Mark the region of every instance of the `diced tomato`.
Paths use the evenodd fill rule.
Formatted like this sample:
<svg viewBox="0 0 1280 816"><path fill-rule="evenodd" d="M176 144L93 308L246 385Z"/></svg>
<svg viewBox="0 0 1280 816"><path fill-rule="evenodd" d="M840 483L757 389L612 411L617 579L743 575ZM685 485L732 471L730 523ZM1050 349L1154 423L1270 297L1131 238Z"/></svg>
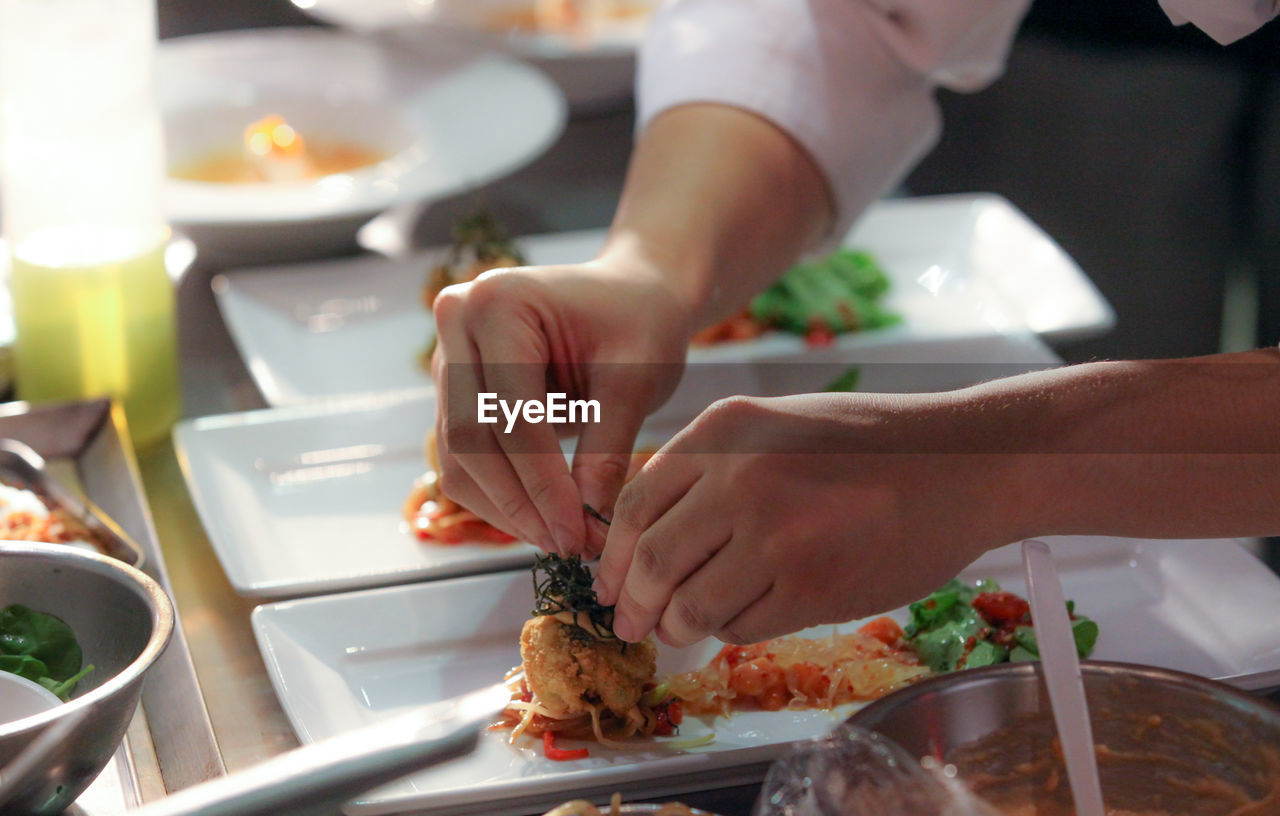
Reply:
<svg viewBox="0 0 1280 816"><path fill-rule="evenodd" d="M527 703L532 702L532 693L529 689L525 680L523 678L520 682L520 700Z"/></svg>
<svg viewBox="0 0 1280 816"><path fill-rule="evenodd" d="M804 335L805 343L812 347L823 347L831 345L835 339L835 334L822 318L816 317L811 320L808 328Z"/></svg>
<svg viewBox="0 0 1280 816"><path fill-rule="evenodd" d="M683 703L678 699L673 698L667 705L666 709L670 722L677 726L681 724L683 720Z"/></svg>
<svg viewBox="0 0 1280 816"><path fill-rule="evenodd" d="M577 749L560 749L555 744L555 731L543 731L543 747L545 756L549 759L556 761L568 761L586 758L589 750L585 748Z"/></svg>
<svg viewBox="0 0 1280 816"><path fill-rule="evenodd" d="M870 621L862 626L858 631L863 634L878 640L887 645L893 645L899 642L903 635L903 631L900 625L893 619L887 616L881 616Z"/></svg>
<svg viewBox="0 0 1280 816"><path fill-rule="evenodd" d="M654 710L657 721L654 731L655 736L669 736L676 732L676 727L683 721L683 708L680 700L674 698Z"/></svg>
<svg viewBox="0 0 1280 816"><path fill-rule="evenodd" d="M1003 591L977 594L974 598L972 604L974 608L985 621L995 628L1002 628L1012 625L1030 622L1030 608L1027 601L1013 593Z"/></svg>

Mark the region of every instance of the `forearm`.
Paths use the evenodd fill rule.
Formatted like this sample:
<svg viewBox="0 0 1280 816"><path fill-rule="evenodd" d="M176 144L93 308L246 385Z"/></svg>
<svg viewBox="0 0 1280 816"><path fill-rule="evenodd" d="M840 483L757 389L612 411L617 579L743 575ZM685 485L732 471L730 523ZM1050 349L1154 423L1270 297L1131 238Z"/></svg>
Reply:
<svg viewBox="0 0 1280 816"><path fill-rule="evenodd" d="M659 267L689 305L695 326L731 313L784 271L800 252L835 244L871 202L891 191L936 139L941 121L932 93L938 85L974 91L997 77L1028 0L687 0L664 2L651 24L638 64L637 113L644 129L623 196L609 250L622 260L638 255L641 269Z"/></svg>
<svg viewBox="0 0 1280 816"><path fill-rule="evenodd" d="M834 208L823 177L806 151L782 130L752 113L718 104L689 104L670 109L654 119L637 144L604 254L611 262L659 276L687 307L695 328L729 315L777 278L796 257L828 230Z"/></svg>
<svg viewBox="0 0 1280 816"><path fill-rule="evenodd" d="M952 406L957 422L971 421L981 430L968 444L1009 455L1001 469L1005 492L1017 499L1003 505L1013 517L1010 531L1017 537L1048 534L1108 534L1147 537L1207 537L1280 534L1280 352L1268 350L1187 360L1104 363L1077 366L995 382L956 393Z"/></svg>

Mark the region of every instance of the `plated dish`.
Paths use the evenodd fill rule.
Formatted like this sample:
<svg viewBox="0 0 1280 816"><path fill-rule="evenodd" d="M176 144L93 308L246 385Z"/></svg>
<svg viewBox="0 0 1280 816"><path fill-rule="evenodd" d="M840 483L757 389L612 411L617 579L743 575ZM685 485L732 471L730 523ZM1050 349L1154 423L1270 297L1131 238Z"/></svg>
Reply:
<svg viewBox="0 0 1280 816"><path fill-rule="evenodd" d="M1035 225L1006 201L993 195L887 200L873 206L844 242L872 252L890 277L883 308L902 317L901 323L875 331L844 335L815 355L801 337L772 334L749 341L692 350L689 362L757 363L774 361L931 362L965 360L942 347L969 344L967 362L1027 362L1028 355L993 356L986 348L993 338L1027 335L1061 339L1099 334L1114 324L1114 312L1077 265ZM255 381L269 403L281 407L320 398L429 386L418 356L433 327L419 296L428 271L447 250L407 259L358 258L246 270L219 276L214 283L216 298L232 336ZM604 241L603 230L517 238L517 244L532 264L568 263L590 259Z"/></svg>
<svg viewBox="0 0 1280 816"><path fill-rule="evenodd" d="M33 541L68 545L111 556L134 567L143 561L142 549L97 508L59 483L48 475L44 459L28 446L16 439L0 438L0 540Z"/></svg>
<svg viewBox="0 0 1280 816"><path fill-rule="evenodd" d="M402 512L407 492L426 467L423 442L436 414L433 389L424 388L289 407L184 420L175 427L174 438L187 486L222 567L236 592L253 597L282 597L481 572L531 564L535 550L524 543L498 544L467 541L441 545L420 541L410 530ZM1003 374L1054 364L1059 359L1034 338L996 336L918 346L915 361L896 353L893 364L872 362L858 366L859 387L871 391L906 391L956 387ZM850 370L847 365L777 366L761 375L760 366L692 366L672 398L645 426L640 448L657 447L713 400L733 394L773 394L818 389Z"/></svg>
<svg viewBox="0 0 1280 816"><path fill-rule="evenodd" d="M346 412L330 409L261 412L184 421L175 430L175 442L193 500L228 579L239 593L259 597L309 593L493 570L531 563L535 549L524 543L432 545L409 533L400 511L407 490L424 469L423 440L435 414L430 393L408 399L382 398L348 404Z"/></svg>
<svg viewBox="0 0 1280 816"><path fill-rule="evenodd" d="M254 611L253 626L276 691L301 740L309 742L382 718L408 707L487 685L519 662L518 635L533 603L533 588L526 570L379 589L264 605ZM1092 657L1162 666L1225 680L1246 688L1273 687L1280 678L1280 644L1257 610L1280 610L1280 581L1235 541L1149 541L1130 539L1071 537L1051 540L1067 594L1103 628ZM354 813L382 813L419 808L432 812L463 812L483 805L496 813L548 807L579 793L606 797L616 789L625 795L664 796L693 788L762 778L763 767L791 741L824 733L852 710L844 706L836 711L750 711L714 721L715 742L682 751L648 743L624 749L594 749L588 758L571 763L550 761L533 748L512 748L501 734L489 734L475 753L438 772L426 772L373 793L351 807ZM1026 594L1018 549L1004 548L984 556L962 575L968 581L990 576L1011 592ZM658 650L658 674L687 671L710 662L720 645L712 641L688 650ZM680 736L695 737L708 726L686 715ZM908 622L906 609L893 613L900 623ZM830 626L808 634L829 636Z"/></svg>
<svg viewBox="0 0 1280 816"><path fill-rule="evenodd" d="M444 41L428 49L399 48L377 40L316 28L220 32L165 40L158 53L159 96L165 124L171 176L166 192L169 218L204 250L266 258L289 257L292 251L316 253L353 240L356 228L376 214L396 205L428 201L474 187L516 169L544 151L560 133L566 116L562 93L540 73L510 58ZM289 128L279 145L271 141L272 127L256 128L274 117Z"/></svg>

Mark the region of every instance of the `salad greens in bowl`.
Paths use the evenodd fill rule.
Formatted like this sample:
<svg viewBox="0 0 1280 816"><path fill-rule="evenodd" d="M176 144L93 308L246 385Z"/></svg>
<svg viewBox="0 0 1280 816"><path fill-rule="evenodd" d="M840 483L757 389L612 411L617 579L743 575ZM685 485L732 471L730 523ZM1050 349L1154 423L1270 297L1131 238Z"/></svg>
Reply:
<svg viewBox="0 0 1280 816"><path fill-rule="evenodd" d="M163 588L143 572L107 556L66 545L0 541L0 669L36 683L63 701L43 711L0 724L0 771L46 730L65 727L71 729L19 780L6 779L7 798L0 798L0 813L62 813L104 768L119 745L139 703L144 675L160 656L172 635L175 619L174 606Z"/></svg>
<svg viewBox="0 0 1280 816"><path fill-rule="evenodd" d="M83 651L70 627L61 619L53 615L32 610L19 604L13 604L0 610L0 671L7 672L34 682L51 693L63 702L67 702L80 680L93 671L92 665L83 665Z"/></svg>

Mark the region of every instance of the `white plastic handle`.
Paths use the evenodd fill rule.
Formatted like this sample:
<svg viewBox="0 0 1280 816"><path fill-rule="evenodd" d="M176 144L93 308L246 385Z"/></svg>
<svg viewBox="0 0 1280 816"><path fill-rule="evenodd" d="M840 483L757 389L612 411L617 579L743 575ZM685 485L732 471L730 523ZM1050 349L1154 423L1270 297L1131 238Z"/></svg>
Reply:
<svg viewBox="0 0 1280 816"><path fill-rule="evenodd" d="M1081 670L1061 583L1048 546L1040 540L1025 540L1022 547L1033 625L1052 711L1062 746L1070 787L1078 816L1105 816L1093 738Z"/></svg>

